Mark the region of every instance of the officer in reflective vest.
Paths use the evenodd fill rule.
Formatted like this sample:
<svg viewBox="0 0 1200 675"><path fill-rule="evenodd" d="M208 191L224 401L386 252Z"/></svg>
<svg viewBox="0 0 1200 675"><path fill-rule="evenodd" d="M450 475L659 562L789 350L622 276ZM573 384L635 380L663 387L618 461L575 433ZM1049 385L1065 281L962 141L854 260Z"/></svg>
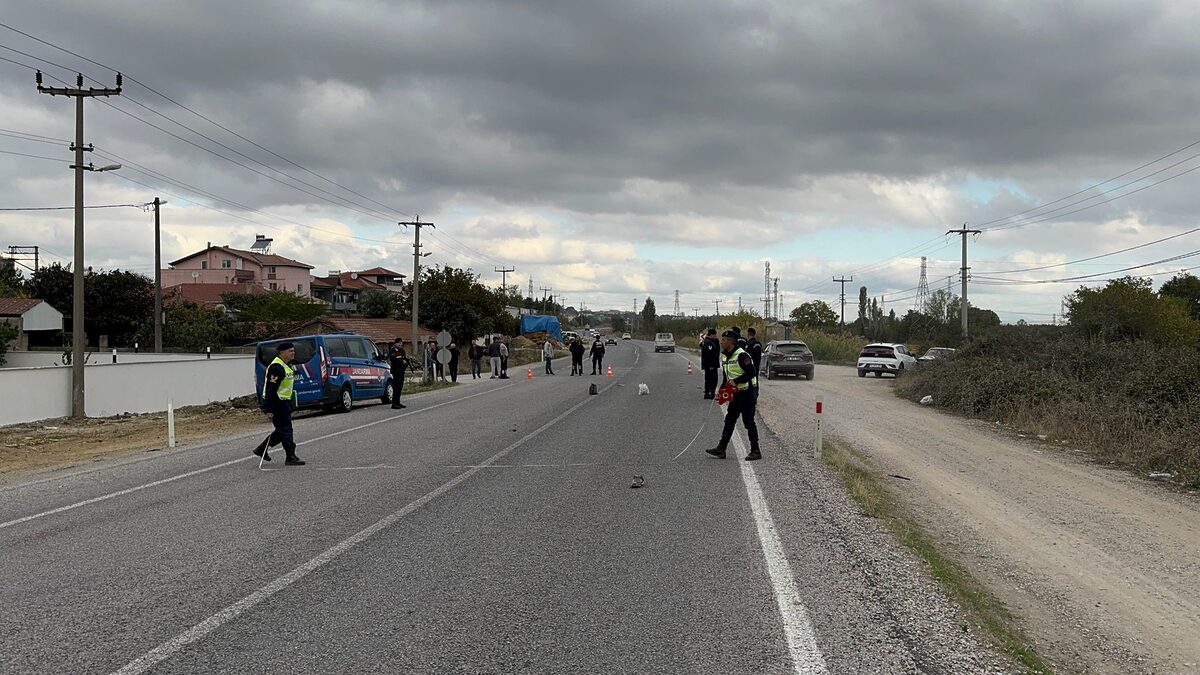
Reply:
<svg viewBox="0 0 1200 675"><path fill-rule="evenodd" d="M761 459L759 439L755 416L758 393L758 382L757 375L751 355L737 345L738 334L731 330L726 330L721 336L722 362L724 377L723 387L731 387L736 389L727 411L720 441L717 447L706 450L708 454L721 458L726 458L726 451L740 416L750 441L750 449L744 460L755 461Z"/></svg>
<svg viewBox="0 0 1200 675"><path fill-rule="evenodd" d="M261 393L262 408L274 426L273 432L256 447L252 454L262 457L266 461L271 461L268 448L282 444L286 453L285 465L297 466L306 464L295 453L296 445L293 439L292 412L296 404L296 393L294 387L294 370L290 365L296 353L292 343L284 342L277 345L278 355L269 366L265 374L263 389Z"/></svg>

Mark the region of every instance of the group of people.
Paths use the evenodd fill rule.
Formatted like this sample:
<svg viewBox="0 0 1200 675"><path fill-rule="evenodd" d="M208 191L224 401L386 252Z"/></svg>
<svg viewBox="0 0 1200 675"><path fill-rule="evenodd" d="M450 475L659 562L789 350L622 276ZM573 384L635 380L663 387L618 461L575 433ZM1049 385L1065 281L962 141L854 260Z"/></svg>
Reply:
<svg viewBox="0 0 1200 675"><path fill-rule="evenodd" d="M711 328L700 336L701 367L704 372L704 400L716 399L718 370L723 374L722 388L731 395L728 405L721 437L717 446L706 450L708 454L720 458L726 458L727 449L739 418L746 429L751 446L744 460L754 461L762 458L755 416L758 396L758 377L763 349L754 328L747 328L748 338L743 338L740 329L735 326L722 333L718 340L716 328Z"/></svg>
<svg viewBox="0 0 1200 675"><path fill-rule="evenodd" d="M568 350L571 356L572 369L571 375L584 376L584 356L585 352L589 353L592 367L591 375L603 374L603 362L606 350L604 339L598 335L593 341L589 350L585 347L581 338L575 335L568 344ZM546 353L547 373L553 374L550 368L550 361L553 353Z"/></svg>

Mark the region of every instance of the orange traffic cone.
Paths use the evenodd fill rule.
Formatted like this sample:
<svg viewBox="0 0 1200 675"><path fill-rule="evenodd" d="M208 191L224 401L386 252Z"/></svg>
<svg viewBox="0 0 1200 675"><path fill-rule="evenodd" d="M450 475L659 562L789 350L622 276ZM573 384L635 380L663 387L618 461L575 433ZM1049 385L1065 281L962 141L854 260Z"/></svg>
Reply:
<svg viewBox="0 0 1200 675"><path fill-rule="evenodd" d="M532 368L529 368L527 372L527 379L530 380L534 379Z"/></svg>
<svg viewBox="0 0 1200 675"><path fill-rule="evenodd" d="M607 368L607 375L608 379L613 377L613 372L612 367L610 364Z"/></svg>
<svg viewBox="0 0 1200 675"><path fill-rule="evenodd" d="M688 364L687 373L689 376L693 374L693 369L692 365L689 361Z"/></svg>

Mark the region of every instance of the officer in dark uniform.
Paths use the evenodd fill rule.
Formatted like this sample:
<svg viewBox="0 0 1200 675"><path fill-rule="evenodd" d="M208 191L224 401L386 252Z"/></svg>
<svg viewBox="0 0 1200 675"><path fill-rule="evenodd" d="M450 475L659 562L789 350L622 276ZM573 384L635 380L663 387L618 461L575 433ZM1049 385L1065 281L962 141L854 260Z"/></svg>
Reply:
<svg viewBox="0 0 1200 675"><path fill-rule="evenodd" d="M756 375L759 372L763 355L763 346L757 338L755 328L751 327L747 329L749 337L746 341L745 349L751 356L754 362L755 370Z"/></svg>
<svg viewBox="0 0 1200 675"><path fill-rule="evenodd" d="M293 343L283 342L277 346L278 355L269 366L265 375L262 396L262 408L274 426L273 432L256 447L253 454L262 458L266 461L271 461L268 449L276 445L282 444L286 453L285 465L297 466L306 464L295 453L296 445L293 438L292 413L295 404L294 371L290 365L296 355Z"/></svg>
<svg viewBox="0 0 1200 675"><path fill-rule="evenodd" d="M746 339L742 338L742 333L740 328L736 326L733 326L729 329L736 334L736 338L735 343L737 348L746 349L748 344Z"/></svg>
<svg viewBox="0 0 1200 675"><path fill-rule="evenodd" d="M740 416L750 441L750 449L744 461L756 461L762 458L760 450L759 439L755 418L758 389L758 379L751 356L744 349L737 347L737 334L730 329L722 334L721 344L724 379L722 387L731 382L737 390L729 404L719 445L705 452L721 459L726 458L726 451Z"/></svg>
<svg viewBox="0 0 1200 675"><path fill-rule="evenodd" d="M718 379L718 373L721 366L720 345L715 328L708 328L707 335L702 338L700 343L701 359L701 365L704 375L704 400L715 399Z"/></svg>
<svg viewBox="0 0 1200 675"><path fill-rule="evenodd" d="M408 358L403 347L403 338L397 337L389 348L388 354L393 381L393 388L392 409L402 409L406 407L400 400L408 364Z"/></svg>
<svg viewBox="0 0 1200 675"><path fill-rule="evenodd" d="M591 345L590 353L592 368L592 375L600 374L603 375L603 361L606 349L603 340L598 336Z"/></svg>

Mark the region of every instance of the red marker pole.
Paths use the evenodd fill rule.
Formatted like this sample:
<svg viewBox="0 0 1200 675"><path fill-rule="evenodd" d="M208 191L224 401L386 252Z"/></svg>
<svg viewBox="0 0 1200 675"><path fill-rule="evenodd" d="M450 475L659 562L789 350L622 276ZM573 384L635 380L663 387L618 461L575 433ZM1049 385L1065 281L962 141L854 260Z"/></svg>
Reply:
<svg viewBox="0 0 1200 675"><path fill-rule="evenodd" d="M822 429L823 407L823 397L817 395L815 405L815 424L814 447L814 458L819 459L821 458L823 444Z"/></svg>

